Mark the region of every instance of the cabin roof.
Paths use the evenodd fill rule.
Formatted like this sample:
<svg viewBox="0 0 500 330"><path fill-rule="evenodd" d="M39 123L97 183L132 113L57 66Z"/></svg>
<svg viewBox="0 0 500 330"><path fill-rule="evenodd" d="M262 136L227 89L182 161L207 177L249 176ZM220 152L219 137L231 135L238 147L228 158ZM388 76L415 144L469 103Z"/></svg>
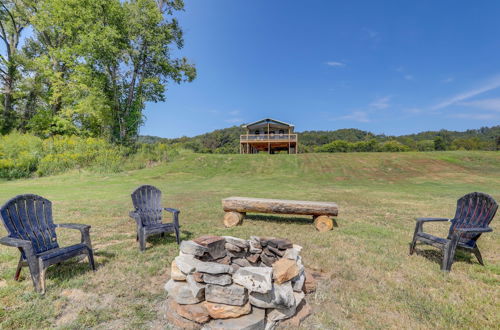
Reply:
<svg viewBox="0 0 500 330"><path fill-rule="evenodd" d="M260 126L260 125L269 123L272 124L277 124L282 126L293 127L294 127L294 125L284 122L270 118L266 118L264 119L258 120L258 121L243 125L243 127L248 128L250 128L256 126Z"/></svg>

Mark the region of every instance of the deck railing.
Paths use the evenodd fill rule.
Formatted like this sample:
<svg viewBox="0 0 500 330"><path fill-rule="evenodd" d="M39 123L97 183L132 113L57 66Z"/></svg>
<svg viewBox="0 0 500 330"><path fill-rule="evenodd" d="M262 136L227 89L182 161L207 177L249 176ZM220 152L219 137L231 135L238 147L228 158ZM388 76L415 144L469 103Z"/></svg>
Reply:
<svg viewBox="0 0 500 330"><path fill-rule="evenodd" d="M297 134L247 134L243 135L240 135L240 142L267 142L272 141L270 142L277 141L296 142L297 140Z"/></svg>

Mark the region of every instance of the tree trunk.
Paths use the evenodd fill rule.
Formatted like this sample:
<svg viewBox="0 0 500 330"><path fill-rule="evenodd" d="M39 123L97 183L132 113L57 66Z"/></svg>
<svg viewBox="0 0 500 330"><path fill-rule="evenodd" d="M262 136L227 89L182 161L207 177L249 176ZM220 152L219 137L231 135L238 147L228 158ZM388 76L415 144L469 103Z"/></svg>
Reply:
<svg viewBox="0 0 500 330"><path fill-rule="evenodd" d="M233 227L237 225L241 225L245 214L244 213L236 212L226 212L224 216L224 223L225 227Z"/></svg>
<svg viewBox="0 0 500 330"><path fill-rule="evenodd" d="M334 221L329 217L325 215L320 215L322 216L315 217L314 220L314 225L317 230L321 232L325 232L333 229L334 225Z"/></svg>

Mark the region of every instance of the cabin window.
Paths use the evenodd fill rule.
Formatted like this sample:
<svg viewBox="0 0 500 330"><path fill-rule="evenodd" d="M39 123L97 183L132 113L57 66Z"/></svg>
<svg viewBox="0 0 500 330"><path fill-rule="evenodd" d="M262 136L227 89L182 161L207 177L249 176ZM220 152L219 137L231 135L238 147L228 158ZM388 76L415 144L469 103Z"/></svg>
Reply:
<svg viewBox="0 0 500 330"><path fill-rule="evenodd" d="M260 133L259 129L258 131L257 129L255 132L255 135L259 135Z"/></svg>
<svg viewBox="0 0 500 330"><path fill-rule="evenodd" d="M284 130L279 130L279 134L283 135L284 134Z"/></svg>
<svg viewBox="0 0 500 330"><path fill-rule="evenodd" d="M276 133L274 131L270 131L270 134L274 135Z"/></svg>

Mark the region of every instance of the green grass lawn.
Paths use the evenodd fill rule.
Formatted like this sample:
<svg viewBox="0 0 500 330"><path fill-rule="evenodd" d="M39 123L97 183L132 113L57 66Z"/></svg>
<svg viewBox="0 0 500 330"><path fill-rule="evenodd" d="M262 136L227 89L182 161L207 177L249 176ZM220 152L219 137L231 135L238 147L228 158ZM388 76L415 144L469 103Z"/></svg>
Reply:
<svg viewBox="0 0 500 330"><path fill-rule="evenodd" d="M304 247L302 254L305 265L324 274L316 292L307 298L315 313L304 322L303 328L497 328L500 323L500 290L499 215L491 222L494 232L482 236L479 243L486 266L480 266L474 257L460 252L450 274L440 272L441 253L432 247L418 246L418 254L408 257L408 245L413 233L415 216L451 217L454 213L456 199L469 192L483 190L500 202L500 152L434 152L429 153L372 153L273 155L212 155L186 154L165 165L125 173L102 175L83 172L26 180L0 182L0 204L20 193L36 193L53 201L55 222L90 223L98 270L92 274L85 261L71 261L49 268L47 275L47 293L44 297L34 293L27 269L23 269L23 279L19 283L13 280L19 251L0 246L0 328L32 328L49 327L72 328L155 328L169 327L164 315L166 293L162 287L169 276L169 264L179 251L173 237L149 240L146 252L140 253L135 238L135 223L127 217L131 206L130 192L141 184L152 184L163 190L165 206L180 208L182 239L189 239L204 234L228 235L246 238L253 235L285 237ZM250 215L241 226L225 229L222 224L221 198L237 195L268 198L334 201L339 204L338 228L326 233L315 232L311 218L262 215ZM79 241L79 232L59 230L61 245ZM447 224L427 224L426 231L446 236Z"/></svg>

